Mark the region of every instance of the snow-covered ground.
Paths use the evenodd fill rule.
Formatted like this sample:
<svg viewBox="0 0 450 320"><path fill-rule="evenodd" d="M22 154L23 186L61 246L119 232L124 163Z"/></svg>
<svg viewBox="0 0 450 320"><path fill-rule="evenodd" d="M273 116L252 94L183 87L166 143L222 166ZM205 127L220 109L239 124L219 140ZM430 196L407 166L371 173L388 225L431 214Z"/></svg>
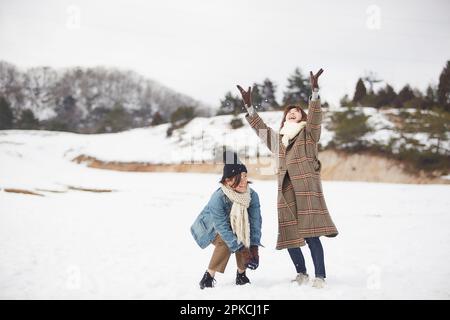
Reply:
<svg viewBox="0 0 450 320"><path fill-rule="evenodd" d="M295 275L295 270L286 251L275 251L277 228L276 201L276 181L255 181L252 187L260 194L263 219L263 231L260 268L247 272L253 284L243 287L235 287L234 282L236 264L232 256L225 274L217 274L217 288L200 291L198 283L208 264L213 248L199 249L190 234L189 227L218 185L219 176L212 174L119 172L88 168L69 161L68 152L75 153L88 136L42 132L3 131L0 137L0 188L47 189L66 191L62 193L43 192L44 197L4 192L0 192L0 298L27 299L45 298L58 299L72 298L177 299L401 299L450 299L450 293L450 215L450 187L446 185L413 185L343 182L324 182L324 191L331 214L340 232L337 238L323 238L327 271L327 287L319 291L308 286L300 287L290 281ZM97 137L113 147L130 149L133 142L117 133L116 145L111 136ZM109 194L71 190L67 186L115 190ZM309 250L304 248L309 273L314 274Z"/></svg>

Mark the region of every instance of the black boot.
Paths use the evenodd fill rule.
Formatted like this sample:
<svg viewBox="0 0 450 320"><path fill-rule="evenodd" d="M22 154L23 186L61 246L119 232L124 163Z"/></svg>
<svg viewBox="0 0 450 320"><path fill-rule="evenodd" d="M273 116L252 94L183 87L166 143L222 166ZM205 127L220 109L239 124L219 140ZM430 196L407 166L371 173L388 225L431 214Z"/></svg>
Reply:
<svg viewBox="0 0 450 320"><path fill-rule="evenodd" d="M239 271L237 271L236 278L236 285L244 285L248 283L250 283L250 281L246 275L246 274L245 270L243 273L239 273Z"/></svg>
<svg viewBox="0 0 450 320"><path fill-rule="evenodd" d="M200 285L200 289L204 289L206 286L206 288L210 288L214 287L214 283L216 280L210 275L208 271L206 271L201 280L199 284Z"/></svg>

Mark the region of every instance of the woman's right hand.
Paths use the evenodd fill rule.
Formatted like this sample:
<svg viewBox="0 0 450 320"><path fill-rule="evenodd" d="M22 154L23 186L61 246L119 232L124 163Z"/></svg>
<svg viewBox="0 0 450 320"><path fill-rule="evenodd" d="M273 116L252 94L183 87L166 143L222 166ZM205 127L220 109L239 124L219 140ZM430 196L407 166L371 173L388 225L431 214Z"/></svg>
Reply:
<svg viewBox="0 0 450 320"><path fill-rule="evenodd" d="M247 267L251 260L252 256L249 248L243 246L238 250L242 256L244 265Z"/></svg>
<svg viewBox="0 0 450 320"><path fill-rule="evenodd" d="M248 108L252 106L251 89L251 87L248 87L248 91L247 92L239 85L237 85L237 87L239 90L242 96L242 98L244 102L246 108Z"/></svg>

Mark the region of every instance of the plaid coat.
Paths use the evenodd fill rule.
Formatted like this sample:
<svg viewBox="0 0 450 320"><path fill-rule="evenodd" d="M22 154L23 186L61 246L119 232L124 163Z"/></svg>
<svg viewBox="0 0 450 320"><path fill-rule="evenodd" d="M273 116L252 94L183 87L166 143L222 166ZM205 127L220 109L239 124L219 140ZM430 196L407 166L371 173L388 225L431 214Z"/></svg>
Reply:
<svg viewBox="0 0 450 320"><path fill-rule="evenodd" d="M310 100L307 121L307 125L300 131L298 135L289 141L289 145L285 147L281 141L282 136L266 125L257 113L246 115L246 119L272 153L278 154L278 199L277 203L278 213L278 236L276 249L282 249L301 246L305 245L305 238L323 236L333 237L337 236L338 232L329 214L324 198L320 176L321 163L318 159L318 146L321 130L322 114L320 100Z"/></svg>

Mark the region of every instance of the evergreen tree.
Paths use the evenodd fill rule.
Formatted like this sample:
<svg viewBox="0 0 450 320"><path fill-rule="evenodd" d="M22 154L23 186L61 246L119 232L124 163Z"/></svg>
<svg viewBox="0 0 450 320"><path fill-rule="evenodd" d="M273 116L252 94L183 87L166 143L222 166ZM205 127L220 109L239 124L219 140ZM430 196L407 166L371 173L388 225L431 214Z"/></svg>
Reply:
<svg viewBox="0 0 450 320"><path fill-rule="evenodd" d="M195 108L193 107L179 107L172 113L171 118L171 122L174 123L180 121L188 121L194 118L195 116Z"/></svg>
<svg viewBox="0 0 450 320"><path fill-rule="evenodd" d="M154 126L167 122L165 120L159 111L158 111L153 114L152 119L151 125Z"/></svg>
<svg viewBox="0 0 450 320"><path fill-rule="evenodd" d="M227 92L224 99L220 101L220 106L217 115L224 115L231 114L236 115L244 111L243 107L244 108L242 100L238 96L234 95L230 92Z"/></svg>
<svg viewBox="0 0 450 320"><path fill-rule="evenodd" d="M301 103L307 106L308 105L309 97L311 90L309 81L309 77L303 76L303 74L299 68L296 68L294 72L288 79L287 91L284 94L283 100L283 104L297 104Z"/></svg>
<svg viewBox="0 0 450 320"><path fill-rule="evenodd" d="M266 78L261 86L261 93L262 101L261 106L263 110L277 109L281 108L275 98L276 86L269 78Z"/></svg>
<svg viewBox="0 0 450 320"><path fill-rule="evenodd" d="M429 109L438 104L437 97L437 89L431 85L429 85L426 90L425 95L423 101L423 105L425 109Z"/></svg>
<svg viewBox="0 0 450 320"><path fill-rule="evenodd" d="M17 127L21 129L39 129L39 121L34 115L33 111L29 109L27 109L22 111L19 118L17 122Z"/></svg>
<svg viewBox="0 0 450 320"><path fill-rule="evenodd" d="M409 101L415 98L414 92L412 90L408 84L401 89L396 98L394 102L394 103L397 108L401 108L404 107L404 104Z"/></svg>
<svg viewBox="0 0 450 320"><path fill-rule="evenodd" d="M439 80L437 95L438 101L441 107L445 110L450 112L450 60L449 60L440 75Z"/></svg>
<svg viewBox="0 0 450 320"><path fill-rule="evenodd" d="M100 128L102 132L119 132L130 128L132 120L129 114L125 108L120 104L116 103L112 109L107 113L104 119Z"/></svg>
<svg viewBox="0 0 450 320"><path fill-rule="evenodd" d="M391 106L394 102L397 95L394 90L393 87L388 84L386 84L385 88L380 88L376 95L376 102L375 107Z"/></svg>
<svg viewBox="0 0 450 320"><path fill-rule="evenodd" d="M331 145L339 149L359 150L365 147L367 142L362 137L373 130L369 125L367 121L369 117L360 111L353 107L346 107L345 110L333 113L328 128L336 133Z"/></svg>
<svg viewBox="0 0 450 320"><path fill-rule="evenodd" d="M359 103L366 97L367 93L366 87L365 87L364 83L360 77L357 82L353 99L354 104L355 103Z"/></svg>
<svg viewBox="0 0 450 320"><path fill-rule="evenodd" d="M400 131L401 134L414 134L418 132L421 132L426 134L429 140L435 142L431 148L434 153L438 154L442 151L444 151L449 154L450 150L442 150L442 146L449 139L448 134L450 131L450 113L446 112L439 108L435 108L432 110L421 111L419 108L415 113L410 114L407 118L403 119L403 124Z"/></svg>
<svg viewBox="0 0 450 320"><path fill-rule="evenodd" d="M0 96L0 130L8 129L12 129L13 128L13 124L14 118L12 110L9 103L4 97Z"/></svg>
<svg viewBox="0 0 450 320"><path fill-rule="evenodd" d="M442 151L442 145L449 141L450 123L450 113L440 110L436 108L431 112L427 112L425 116L424 115L423 120L427 125L423 126L425 132L427 133L430 140L435 141L435 153L438 154ZM450 154L450 150L446 149L448 150L444 150L447 155Z"/></svg>
<svg viewBox="0 0 450 320"><path fill-rule="evenodd" d="M262 111L265 111L263 105L262 106L263 99L262 97L260 88L262 87L260 84L254 83L252 89L252 104Z"/></svg>

